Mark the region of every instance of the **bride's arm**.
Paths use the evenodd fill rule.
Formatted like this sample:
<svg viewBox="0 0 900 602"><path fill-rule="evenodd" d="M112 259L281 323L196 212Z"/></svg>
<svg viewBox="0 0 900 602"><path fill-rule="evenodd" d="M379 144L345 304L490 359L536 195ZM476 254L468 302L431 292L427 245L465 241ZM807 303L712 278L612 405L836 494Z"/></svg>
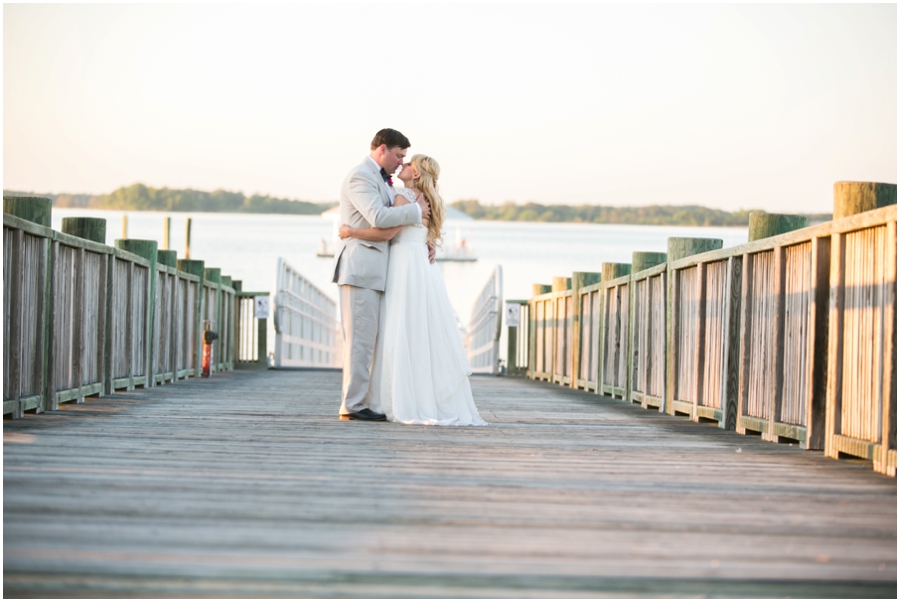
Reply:
<svg viewBox="0 0 900 602"><path fill-rule="evenodd" d="M377 228L354 228L344 224L339 228L339 235L341 239L352 238L373 242L378 242L390 240L404 227L402 226L381 229Z"/></svg>

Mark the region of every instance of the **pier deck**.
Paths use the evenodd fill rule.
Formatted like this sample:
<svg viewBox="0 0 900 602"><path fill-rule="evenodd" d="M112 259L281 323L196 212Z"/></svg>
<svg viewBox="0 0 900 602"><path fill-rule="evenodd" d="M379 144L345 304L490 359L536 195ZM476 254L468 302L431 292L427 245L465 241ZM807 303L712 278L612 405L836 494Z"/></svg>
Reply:
<svg viewBox="0 0 900 602"><path fill-rule="evenodd" d="M870 462L840 460L673 417L581 391L511 378L472 377L476 400L490 427L460 429L337 421L340 374L329 370L224 374L62 406L58 411L4 423L4 593L5 597L110 596L477 596L481 597L716 596L896 597L897 519L896 480L872 472Z"/></svg>

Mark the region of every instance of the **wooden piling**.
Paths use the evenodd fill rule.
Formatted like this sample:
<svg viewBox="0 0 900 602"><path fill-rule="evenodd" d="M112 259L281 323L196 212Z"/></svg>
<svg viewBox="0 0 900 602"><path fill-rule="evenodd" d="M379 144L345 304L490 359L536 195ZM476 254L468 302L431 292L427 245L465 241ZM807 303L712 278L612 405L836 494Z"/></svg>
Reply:
<svg viewBox="0 0 900 602"><path fill-rule="evenodd" d="M755 212L750 214L749 221L748 242L751 242L789 232L807 227L808 223L808 218L802 215L782 214L775 214L763 212Z"/></svg>
<svg viewBox="0 0 900 602"><path fill-rule="evenodd" d="M185 244L185 248L184 255L186 259L190 259L191 239L191 228L192 222L191 218L186 218L186 227Z"/></svg>
<svg viewBox="0 0 900 602"><path fill-rule="evenodd" d="M150 262L149 271L148 297L146 301L148 316L148 326L145 336L145 374L147 378L145 387L154 387L154 379L152 373L152 355L155 305L155 293L157 277L156 271L158 244L156 240L132 239L118 239L113 242L115 247L132 253L146 259Z"/></svg>
<svg viewBox="0 0 900 602"><path fill-rule="evenodd" d="M572 284L572 279L569 277L555 277L552 279L551 292L559 292L566 291L570 289Z"/></svg>
<svg viewBox="0 0 900 602"><path fill-rule="evenodd" d="M579 376L581 372L581 351L583 334L582 331L582 316L581 289L588 286L601 282L601 273L593 272L574 272L571 279L572 287L573 309L573 329L572 360L573 372L571 382L571 387L577 389L578 387Z"/></svg>
<svg viewBox="0 0 900 602"><path fill-rule="evenodd" d="M675 237L669 237L667 241L667 258L669 262L675 261L690 256L709 251L723 249L723 239L703 238Z"/></svg>
<svg viewBox="0 0 900 602"><path fill-rule="evenodd" d="M163 220L163 230L162 243L161 250L169 250L171 245L170 235L171 229L171 217L165 217Z"/></svg>
<svg viewBox="0 0 900 602"><path fill-rule="evenodd" d="M533 291L532 295L537 296L552 292L552 285L540 284L533 284Z"/></svg>
<svg viewBox="0 0 900 602"><path fill-rule="evenodd" d="M122 217L122 221L121 238L126 239L128 238L127 234L128 230L128 218L126 213Z"/></svg>
<svg viewBox="0 0 900 602"><path fill-rule="evenodd" d="M195 368L195 376L200 375L202 360L202 313L205 296L204 288L205 260L179 259L177 262L177 269L183 272L196 276L200 279L197 292L195 311L195 339L197 342L195 352L194 364Z"/></svg>
<svg viewBox="0 0 900 602"><path fill-rule="evenodd" d="M177 267L178 260L177 259L177 252L173 250L157 250L157 263L170 267Z"/></svg>
<svg viewBox="0 0 900 602"><path fill-rule="evenodd" d="M667 262L667 254L660 252L641 252L637 251L632 253L631 273L637 273L650 268Z"/></svg>
<svg viewBox="0 0 900 602"><path fill-rule="evenodd" d="M897 185L884 183L839 181L834 184L834 220L879 208L897 204Z"/></svg>
<svg viewBox="0 0 900 602"><path fill-rule="evenodd" d="M31 197L3 196L3 210L4 212L48 228L51 227L52 199L41 197Z"/></svg>
<svg viewBox="0 0 900 602"><path fill-rule="evenodd" d="M622 263L603 262L601 266L601 276L603 282L607 282L616 278L632 274L632 264Z"/></svg>
<svg viewBox="0 0 900 602"><path fill-rule="evenodd" d="M106 219L100 218L77 217L73 218L63 218L61 232L82 238L105 245L106 241Z"/></svg>

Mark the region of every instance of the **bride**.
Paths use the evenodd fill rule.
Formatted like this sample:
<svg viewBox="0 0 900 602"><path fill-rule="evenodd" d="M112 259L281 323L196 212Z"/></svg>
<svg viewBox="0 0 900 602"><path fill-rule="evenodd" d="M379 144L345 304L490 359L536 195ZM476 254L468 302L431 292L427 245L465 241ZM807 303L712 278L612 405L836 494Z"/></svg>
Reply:
<svg viewBox="0 0 900 602"><path fill-rule="evenodd" d="M467 426L487 424L480 416L474 402L468 377L471 373L461 337L439 268L429 263L427 242L440 243L445 210L436 186L441 168L431 157L415 155L402 168L398 176L406 188L398 190L394 206L414 203L420 195L430 204L431 218L422 224L382 229L340 226L341 239L351 237L369 241L391 241L384 297L381 307L379 334L368 394L369 407L374 411L384 413L389 420L406 424Z"/></svg>

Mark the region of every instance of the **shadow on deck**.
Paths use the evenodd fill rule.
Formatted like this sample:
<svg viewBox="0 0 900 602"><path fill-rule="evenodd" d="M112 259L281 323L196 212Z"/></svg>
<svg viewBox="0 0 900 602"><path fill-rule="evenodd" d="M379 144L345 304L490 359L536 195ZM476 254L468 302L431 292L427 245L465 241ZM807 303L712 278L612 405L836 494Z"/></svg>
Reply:
<svg viewBox="0 0 900 602"><path fill-rule="evenodd" d="M867 462L841 461L652 412L592 394L523 380L473 377L475 397L489 428L444 428L338 421L339 372L222 373L211 381L191 380L167 387L123 393L4 424L4 593L6 597L123 596L423 596L460 597L735 596L896 597L897 517L896 480L873 473Z"/></svg>

